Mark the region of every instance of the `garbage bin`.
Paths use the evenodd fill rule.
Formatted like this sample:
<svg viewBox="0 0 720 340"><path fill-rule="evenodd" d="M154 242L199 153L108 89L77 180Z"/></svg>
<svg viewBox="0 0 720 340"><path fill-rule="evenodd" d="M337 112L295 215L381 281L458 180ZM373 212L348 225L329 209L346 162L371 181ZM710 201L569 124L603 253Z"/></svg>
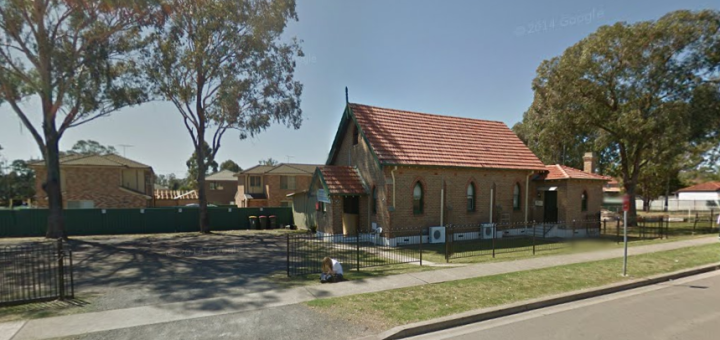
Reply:
<svg viewBox="0 0 720 340"><path fill-rule="evenodd" d="M265 229L269 228L268 227L268 223L267 216L259 216L260 228Z"/></svg>
<svg viewBox="0 0 720 340"><path fill-rule="evenodd" d="M272 216L269 216L270 229L276 229L277 227L276 220L276 216L274 215L270 215Z"/></svg>
<svg viewBox="0 0 720 340"><path fill-rule="evenodd" d="M259 225L257 216L249 216L249 219L250 225L249 229L252 230L260 229L260 225Z"/></svg>

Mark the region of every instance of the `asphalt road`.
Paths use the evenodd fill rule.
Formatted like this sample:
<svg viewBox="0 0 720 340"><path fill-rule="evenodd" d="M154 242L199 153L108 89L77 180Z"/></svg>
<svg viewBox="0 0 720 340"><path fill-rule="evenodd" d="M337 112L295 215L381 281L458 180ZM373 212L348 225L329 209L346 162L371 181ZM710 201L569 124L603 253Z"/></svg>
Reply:
<svg viewBox="0 0 720 340"><path fill-rule="evenodd" d="M656 339L718 339L720 332L720 272L714 272L676 281L529 312L411 338L416 340L443 339L465 340L490 339L565 339L569 340L584 339L631 339L635 340Z"/></svg>

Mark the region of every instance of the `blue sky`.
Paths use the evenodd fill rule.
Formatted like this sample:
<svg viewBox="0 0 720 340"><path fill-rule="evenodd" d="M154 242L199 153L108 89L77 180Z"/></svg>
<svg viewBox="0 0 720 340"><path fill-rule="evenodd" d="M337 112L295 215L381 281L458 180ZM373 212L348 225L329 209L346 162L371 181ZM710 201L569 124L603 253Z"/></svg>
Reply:
<svg viewBox="0 0 720 340"><path fill-rule="evenodd" d="M298 131L275 125L255 138L240 140L236 134L227 134L218 156L218 162L231 158L244 168L256 165L260 159L271 157L283 162L324 163L344 107L346 85L352 102L416 111L503 121L510 126L522 119L522 114L532 102L531 82L541 61L560 54L568 47L602 26L620 21L632 22L655 19L672 10L720 8L717 1L632 1L458 1L365 1L299 0L298 5L299 22L290 24L287 34L303 40L304 58L298 60L296 78L304 84L302 103L304 122ZM167 102L153 102L119 111L111 116L68 131L63 138L61 148L70 148L78 139L92 139L122 150L119 145L133 145L125 149L127 157L153 166L156 173L174 173L184 176L186 169L185 162L192 152L191 141L175 108ZM41 157L37 147L12 110L6 105L0 107L0 152L5 159ZM38 107L31 101L25 107L36 110L31 115L39 119Z"/></svg>

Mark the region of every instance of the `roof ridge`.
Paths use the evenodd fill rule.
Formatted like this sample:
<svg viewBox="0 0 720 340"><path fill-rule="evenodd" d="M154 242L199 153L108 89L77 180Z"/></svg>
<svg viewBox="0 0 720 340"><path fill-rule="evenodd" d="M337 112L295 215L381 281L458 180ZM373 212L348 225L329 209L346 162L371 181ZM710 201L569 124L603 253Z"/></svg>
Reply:
<svg viewBox="0 0 720 340"><path fill-rule="evenodd" d="M436 117L442 117L458 119L465 120L479 121L488 122L499 123L505 125L505 123L501 121L496 120L492 120L477 118L464 117L452 115L432 113L413 111L404 110L377 106L358 103L352 103L352 102L348 105L355 105L362 106L384 110L388 110L407 113L424 115Z"/></svg>
<svg viewBox="0 0 720 340"><path fill-rule="evenodd" d="M563 167L564 167L563 165L559 164L555 164L562 173L563 174L565 178L570 178L570 177Z"/></svg>

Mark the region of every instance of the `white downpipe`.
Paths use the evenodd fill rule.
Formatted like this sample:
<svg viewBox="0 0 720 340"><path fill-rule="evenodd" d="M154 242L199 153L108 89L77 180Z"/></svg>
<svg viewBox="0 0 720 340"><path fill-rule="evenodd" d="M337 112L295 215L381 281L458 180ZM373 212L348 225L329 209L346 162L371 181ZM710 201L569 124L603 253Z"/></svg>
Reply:
<svg viewBox="0 0 720 340"><path fill-rule="evenodd" d="M396 205L395 197L396 187L396 182L394 173L397 169L399 167L395 166L393 170L391 170L391 175L393 182L393 209L395 209Z"/></svg>

